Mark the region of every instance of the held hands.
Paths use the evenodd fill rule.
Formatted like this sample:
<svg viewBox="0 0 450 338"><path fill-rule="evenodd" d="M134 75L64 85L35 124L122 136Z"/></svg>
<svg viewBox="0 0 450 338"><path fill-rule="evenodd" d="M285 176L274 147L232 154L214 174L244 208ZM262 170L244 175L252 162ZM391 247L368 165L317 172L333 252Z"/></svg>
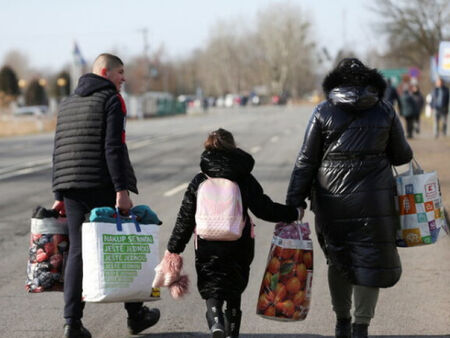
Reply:
<svg viewBox="0 0 450 338"><path fill-rule="evenodd" d="M302 220L304 216L304 208L300 207L297 207L298 215L297 221L298 219L298 221L302 221Z"/></svg>
<svg viewBox="0 0 450 338"><path fill-rule="evenodd" d="M131 199L127 190L124 190L116 192L116 208L118 208L121 212L122 213L126 215L130 212L129 211L133 206L132 200Z"/></svg>

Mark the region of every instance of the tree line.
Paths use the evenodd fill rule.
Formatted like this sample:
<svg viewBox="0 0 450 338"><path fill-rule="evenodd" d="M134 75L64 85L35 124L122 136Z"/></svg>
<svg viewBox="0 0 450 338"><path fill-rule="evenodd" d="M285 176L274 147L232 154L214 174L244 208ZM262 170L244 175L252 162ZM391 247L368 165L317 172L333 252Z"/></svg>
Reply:
<svg viewBox="0 0 450 338"><path fill-rule="evenodd" d="M195 94L200 87L204 96L220 96L230 93L246 95L255 91L268 95L284 95L294 98L299 98L317 88L324 57L328 59L328 67L333 66L338 59L349 56L356 56L378 68L407 67L414 66L426 72L429 67L429 58L437 53L440 40L450 40L450 2L446 0L381 0L368 4L377 20L372 28L377 35L385 39L386 47L381 53L375 40L374 48L365 55L356 55L351 46L344 46L335 57L330 57L314 36L312 20L300 6L289 2L272 4L258 12L255 23L246 25L243 18L224 20L216 23L209 31L209 36L204 46L195 50L186 57L169 61L163 48L156 49L151 56L134 56L127 64L127 79L125 90L131 94L140 94L150 90L171 92L175 95ZM21 86L16 72L26 72L24 57L16 54L5 61L0 71L0 104L6 104L22 93L27 104L45 104L48 96L59 98L70 93L70 78L67 69L49 77L45 84L37 76Z"/></svg>

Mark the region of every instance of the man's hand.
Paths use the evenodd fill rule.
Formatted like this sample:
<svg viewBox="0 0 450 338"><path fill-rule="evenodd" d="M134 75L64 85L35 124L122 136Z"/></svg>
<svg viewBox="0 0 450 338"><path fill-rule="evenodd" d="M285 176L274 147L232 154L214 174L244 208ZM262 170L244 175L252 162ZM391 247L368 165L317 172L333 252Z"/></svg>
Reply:
<svg viewBox="0 0 450 338"><path fill-rule="evenodd" d="M53 205L52 208L53 209L57 211L58 211L61 216L65 216L66 215L65 206L63 201L60 201L56 200Z"/></svg>
<svg viewBox="0 0 450 338"><path fill-rule="evenodd" d="M302 221L302 220L304 216L304 209L300 207L297 207L298 215L298 219L296 220L301 221Z"/></svg>
<svg viewBox="0 0 450 338"><path fill-rule="evenodd" d="M118 208L123 214L128 215L129 211L133 206L132 200L130 199L129 194L127 190L124 190L116 192L116 208Z"/></svg>

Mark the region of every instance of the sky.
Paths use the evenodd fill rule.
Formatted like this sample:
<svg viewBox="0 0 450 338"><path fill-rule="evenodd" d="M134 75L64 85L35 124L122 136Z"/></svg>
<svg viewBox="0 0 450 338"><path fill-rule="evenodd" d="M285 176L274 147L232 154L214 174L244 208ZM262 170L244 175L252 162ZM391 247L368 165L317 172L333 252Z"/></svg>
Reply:
<svg viewBox="0 0 450 338"><path fill-rule="evenodd" d="M374 36L371 24L376 18L369 9L370 0L188 0L81 0L75 1L53 0L0 0L0 67L6 54L11 50L18 50L26 55L30 64L33 68L50 70L55 72L70 63L74 42L76 41L84 58L90 63L102 52L115 52L126 62L129 58L144 53L144 29L148 30L148 44L150 53L163 44L168 56L173 59L187 56L196 48L201 48L207 42L209 29L219 20L237 19L245 25L251 27L258 12L271 4L282 4L287 2L299 5L313 23L312 35L318 46L327 47L333 57L345 44L362 54L369 48Z"/></svg>

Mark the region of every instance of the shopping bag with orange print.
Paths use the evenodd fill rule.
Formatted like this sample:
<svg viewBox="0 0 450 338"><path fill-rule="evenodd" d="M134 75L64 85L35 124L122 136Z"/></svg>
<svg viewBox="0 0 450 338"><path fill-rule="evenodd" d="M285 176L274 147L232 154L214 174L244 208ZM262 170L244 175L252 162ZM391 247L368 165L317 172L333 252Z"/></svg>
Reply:
<svg viewBox="0 0 450 338"><path fill-rule="evenodd" d="M397 209L399 213L400 220L396 240L397 246L406 247L430 244L435 243L445 232L448 233L448 226L446 222L438 178L436 171L428 172L424 172L416 160L410 162L408 170L404 173L400 174L396 173L397 203Z"/></svg>
<svg viewBox="0 0 450 338"><path fill-rule="evenodd" d="M309 310L311 294L311 290L313 271L313 247L308 223L294 223L288 224L282 223L278 223L275 227L274 235L272 241L260 289L257 306L257 313L265 318L282 321L297 321L305 319Z"/></svg>

